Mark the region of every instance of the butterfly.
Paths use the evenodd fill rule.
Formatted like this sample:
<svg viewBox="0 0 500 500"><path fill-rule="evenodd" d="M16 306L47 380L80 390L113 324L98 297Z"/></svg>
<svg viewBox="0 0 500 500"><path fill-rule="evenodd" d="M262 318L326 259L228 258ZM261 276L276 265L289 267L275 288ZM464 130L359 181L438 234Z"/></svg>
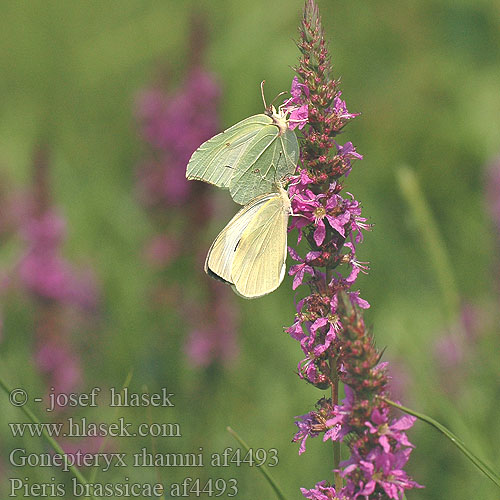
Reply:
<svg viewBox="0 0 500 500"><path fill-rule="evenodd" d="M278 185L278 191L269 193L256 197L240 210L219 234L208 251L205 263L205 271L211 276L232 285L237 294L245 298L256 298L267 294L279 287L285 275L287 250L287 226L291 208L290 200L287 193L282 187Z"/></svg>
<svg viewBox="0 0 500 500"><path fill-rule="evenodd" d="M186 171L186 178L201 180L229 190L234 201L244 206L231 220L217 237L208 252L204 270L211 276L230 284L239 295L246 298L256 298L274 291L282 282L286 268L285 264L287 251L287 226L291 205L287 193L282 186L282 181L295 171L299 156L299 149L296 135L289 127L286 110L266 105L263 90L263 81L261 89L266 112L245 119L205 142L191 156Z"/></svg>
<svg viewBox="0 0 500 500"><path fill-rule="evenodd" d="M295 132L289 128L286 113L279 107L277 111L273 105L266 106L264 97L265 113L252 116L241 121L205 142L193 153L187 165L186 176L189 180L200 180L228 190L236 203L244 205L259 196L274 191L278 182L294 172L299 158L299 148Z"/></svg>

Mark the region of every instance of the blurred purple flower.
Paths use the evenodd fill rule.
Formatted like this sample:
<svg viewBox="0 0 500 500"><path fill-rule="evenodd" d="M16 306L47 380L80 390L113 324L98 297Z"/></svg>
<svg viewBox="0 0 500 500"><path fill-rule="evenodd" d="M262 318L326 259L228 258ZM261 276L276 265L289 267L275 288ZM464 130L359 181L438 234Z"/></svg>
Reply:
<svg viewBox="0 0 500 500"><path fill-rule="evenodd" d="M464 358L464 352L463 339L458 336L457 334L452 332L446 335L440 336L435 342L435 354L440 364L447 368L455 367L463 362Z"/></svg>
<svg viewBox="0 0 500 500"><path fill-rule="evenodd" d="M200 68L194 68L188 76L185 83L177 93L169 95L157 88L144 91L137 98L136 115L140 125L143 138L163 157L159 160L147 162L139 169L139 184L143 201L148 205L160 202L175 206L186 203L191 190L191 185L185 177L185 167L191 155L200 144L215 134L218 128L217 104L220 90L212 75Z"/></svg>
<svg viewBox="0 0 500 500"><path fill-rule="evenodd" d="M406 363L398 358L393 358L387 366L388 376L388 384L392 397L396 400L401 400L404 396L408 399L408 395L412 393L411 386L412 388L412 379Z"/></svg>
<svg viewBox="0 0 500 500"><path fill-rule="evenodd" d="M65 236L65 221L59 214L51 210L41 215L28 218L21 227L21 231L29 247L19 263L19 278L28 291L42 298L74 304L87 309L95 308L97 301L97 289L93 277L89 274L77 274L68 261L61 256L61 245Z"/></svg>
<svg viewBox="0 0 500 500"><path fill-rule="evenodd" d="M180 251L179 242L170 236L166 235L156 235L150 240L145 249L145 257L152 267L153 266L159 268L164 268L178 256Z"/></svg>
<svg viewBox="0 0 500 500"><path fill-rule="evenodd" d="M50 386L54 388L55 394L72 392L81 382L82 378L82 372L79 359L69 346L65 344L63 339L58 338L54 339L51 338L41 341L35 356L36 364L42 375L47 377Z"/></svg>
<svg viewBox="0 0 500 500"><path fill-rule="evenodd" d="M198 255L197 243L192 234L200 234L209 221L212 211L209 186L201 183L196 184L188 182L185 177L185 167L192 153L205 141L217 133L219 126L217 111L220 89L213 76L195 63L177 92L168 93L159 88L143 91L137 99L136 112L142 136L152 148L151 155L155 159L145 161L139 169L138 186L142 202L149 210L158 227L159 234L153 237L146 247L145 256L150 263L161 270L174 265L184 248L189 248L191 255ZM178 293L169 293L163 290L165 296L177 296L177 306L186 311L188 334L185 345L186 356L194 367L206 367L214 363L228 364L237 356L235 311L226 289L211 283L207 285L205 298L199 303L189 303ZM170 283L168 289L173 290L177 285ZM168 218L164 217L164 209L168 210ZM194 60L199 60L198 53Z"/></svg>
<svg viewBox="0 0 500 500"><path fill-rule="evenodd" d="M235 333L237 329L236 322L236 314L227 289L211 285L213 295L212 295L203 312L191 316L196 321L203 321L204 323L193 328L188 337L185 346L185 351L188 358L195 367L206 367L215 362L227 365L234 361L238 354L238 348Z"/></svg>
<svg viewBox="0 0 500 500"><path fill-rule="evenodd" d="M185 349L188 357L194 366L201 367L206 367L216 361L226 364L235 358L237 350L234 334L228 330L224 329L220 330L217 326L205 329L193 330L190 334L187 341Z"/></svg>

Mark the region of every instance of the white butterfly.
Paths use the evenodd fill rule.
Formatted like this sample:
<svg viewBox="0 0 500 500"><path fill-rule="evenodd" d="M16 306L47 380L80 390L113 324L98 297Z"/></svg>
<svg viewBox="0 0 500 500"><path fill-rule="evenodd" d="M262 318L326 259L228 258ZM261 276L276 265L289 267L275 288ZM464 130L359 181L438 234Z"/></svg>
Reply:
<svg viewBox="0 0 500 500"><path fill-rule="evenodd" d="M291 207L290 200L285 190L279 186L278 191L259 196L252 200L237 213L220 233L215 240L209 250L205 263L205 270L209 275L232 285L234 290L244 298L256 298L272 292L281 284L286 270L287 242L287 228Z"/></svg>

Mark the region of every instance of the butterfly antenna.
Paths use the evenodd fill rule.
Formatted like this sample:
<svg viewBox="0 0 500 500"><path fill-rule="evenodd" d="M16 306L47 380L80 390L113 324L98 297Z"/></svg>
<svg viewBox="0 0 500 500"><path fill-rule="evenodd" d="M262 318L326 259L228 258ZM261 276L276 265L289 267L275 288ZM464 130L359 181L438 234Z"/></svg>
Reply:
<svg viewBox="0 0 500 500"><path fill-rule="evenodd" d="M270 105L271 107L274 104L277 99L283 95L287 94L289 92L285 91L283 91L279 93L273 100Z"/></svg>
<svg viewBox="0 0 500 500"><path fill-rule="evenodd" d="M264 91L264 87L265 81L264 79L261 83L261 94L264 106L264 107L266 110L268 109L265 98Z"/></svg>

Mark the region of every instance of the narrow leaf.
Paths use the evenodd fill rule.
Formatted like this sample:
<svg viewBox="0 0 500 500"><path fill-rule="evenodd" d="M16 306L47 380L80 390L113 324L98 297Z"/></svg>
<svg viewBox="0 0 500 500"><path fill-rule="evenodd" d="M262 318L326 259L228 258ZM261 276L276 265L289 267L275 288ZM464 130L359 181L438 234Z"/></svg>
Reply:
<svg viewBox="0 0 500 500"><path fill-rule="evenodd" d="M392 406L401 410L431 425L447 437L477 468L499 487L500 487L500 476L494 472L492 468L468 449L466 445L456 436L444 426L435 420L428 416L417 412L390 400L384 397L379 398Z"/></svg>
<svg viewBox="0 0 500 500"><path fill-rule="evenodd" d="M268 469L265 465L261 465L263 466L258 467L259 470L264 476L274 491L276 495L279 500L287 500L280 488L274 479L271 475ZM232 428L228 426L227 430L241 445L247 452L251 451L249 447L242 439Z"/></svg>
<svg viewBox="0 0 500 500"><path fill-rule="evenodd" d="M56 452L62 456L66 465L78 481L83 485L89 484L86 479L77 468L70 464L64 451L55 439L49 435L44 426L42 436L46 441ZM41 424L40 420L35 415L26 405L20 406L20 408L26 416L30 419L32 423L39 425ZM9 396L12 391L1 376L0 378L0 385L8 396ZM90 496L91 500L95 500L95 496Z"/></svg>

